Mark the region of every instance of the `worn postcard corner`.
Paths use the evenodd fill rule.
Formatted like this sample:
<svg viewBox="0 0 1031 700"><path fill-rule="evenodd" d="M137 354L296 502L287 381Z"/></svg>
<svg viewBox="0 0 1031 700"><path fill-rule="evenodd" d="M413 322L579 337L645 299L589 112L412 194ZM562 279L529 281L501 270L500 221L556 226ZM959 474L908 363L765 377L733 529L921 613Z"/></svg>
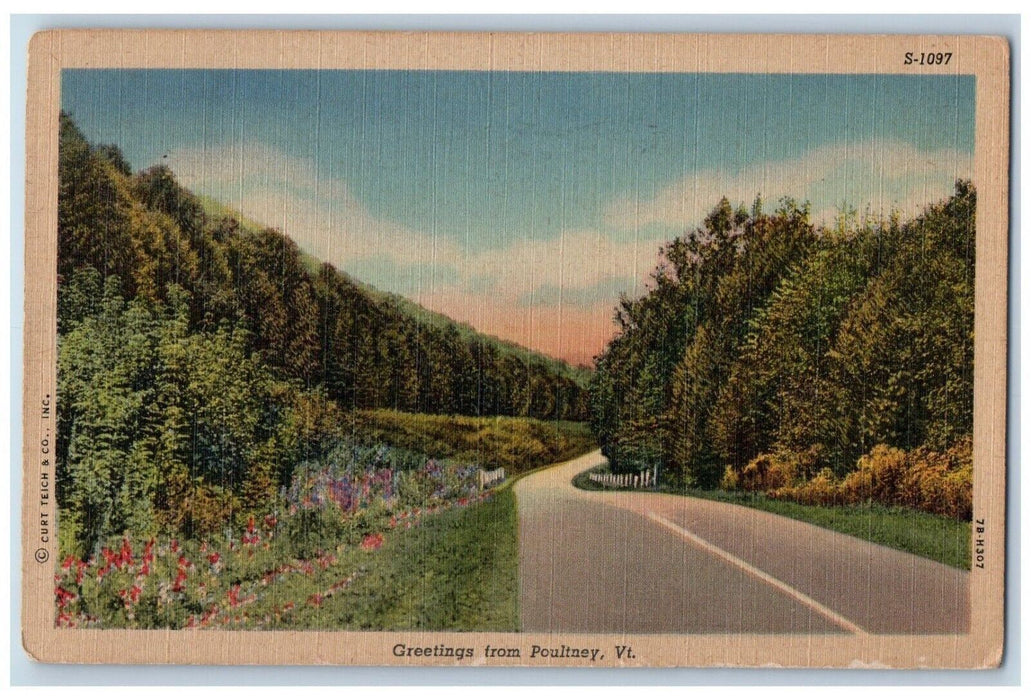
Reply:
<svg viewBox="0 0 1031 700"><path fill-rule="evenodd" d="M622 667L989 668L1002 659L1005 547L1005 461L1009 46L996 36L588 34L61 30L33 37L28 72L23 504L23 646L42 662Z"/></svg>

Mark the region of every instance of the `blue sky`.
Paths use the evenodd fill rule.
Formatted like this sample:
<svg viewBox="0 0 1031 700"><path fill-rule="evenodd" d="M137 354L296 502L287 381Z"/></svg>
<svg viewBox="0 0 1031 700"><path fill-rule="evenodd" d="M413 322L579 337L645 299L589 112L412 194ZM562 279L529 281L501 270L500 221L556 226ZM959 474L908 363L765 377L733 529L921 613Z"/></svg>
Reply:
<svg viewBox="0 0 1031 700"><path fill-rule="evenodd" d="M184 183L294 237L305 249L373 285L403 294L482 329L575 361L586 361L603 345L618 292L640 293L662 242L695 225L721 194L749 203L759 193L772 202L785 194L811 201L815 218L829 220L842 204L881 215L894 208L906 213L948 194L955 178L972 175L974 82L971 76L887 76L446 72L430 71L281 71L65 70L61 101L92 142L117 143L136 169L165 161Z"/></svg>

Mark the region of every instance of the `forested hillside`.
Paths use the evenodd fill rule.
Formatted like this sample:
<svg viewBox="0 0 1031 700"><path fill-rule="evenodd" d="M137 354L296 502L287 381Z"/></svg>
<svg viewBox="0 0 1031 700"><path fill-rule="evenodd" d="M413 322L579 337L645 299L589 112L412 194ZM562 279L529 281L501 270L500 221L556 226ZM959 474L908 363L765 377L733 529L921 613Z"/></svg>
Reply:
<svg viewBox="0 0 1031 700"><path fill-rule="evenodd" d="M134 175L116 146L90 146L68 116L62 114L59 151L58 282L58 488L63 552L87 555L113 536L173 533L189 538L282 511L282 491L296 476L297 465L348 452L376 455L396 448L404 470L454 455L434 449L423 428L446 432L446 422L412 414L519 417L519 421L465 421L461 469L490 464L516 471L534 466L553 452L568 457L590 446L585 430L566 421L584 420L588 409L583 370L473 331L391 295L377 292L306 256L282 233L237 221L181 188L168 168L157 167ZM373 415L405 428L404 445L395 444ZM526 464L509 464L508 454L525 457ZM381 457L357 468L380 469Z"/></svg>
<svg viewBox="0 0 1031 700"><path fill-rule="evenodd" d="M60 332L71 329L99 303L101 288L113 277L108 294L168 307L177 294L185 306L189 331L212 331L227 323L246 335L244 342L278 378L296 379L303 387L323 387L329 397L351 408L384 408L442 414L523 416L577 420L586 419L587 405L583 371L474 331L391 295L374 292L325 263L312 270L297 245L279 231L241 224L235 217L208 215L200 199L180 186L169 169L158 166L134 176L115 146L91 148L68 116L61 115L59 224Z"/></svg>
<svg viewBox="0 0 1031 700"><path fill-rule="evenodd" d="M970 182L957 182L952 198L929 206L914 220L863 224L845 216L833 229L813 226L806 208L788 200L769 214L758 200L749 211L722 200L700 227L666 245L648 294L637 300L622 299L616 313L618 335L600 356L591 385L592 425L615 469L628 471L657 464L667 483L680 488L745 488L813 502L840 502L874 497L880 483L882 500L968 518L973 395L974 238L975 191Z"/></svg>

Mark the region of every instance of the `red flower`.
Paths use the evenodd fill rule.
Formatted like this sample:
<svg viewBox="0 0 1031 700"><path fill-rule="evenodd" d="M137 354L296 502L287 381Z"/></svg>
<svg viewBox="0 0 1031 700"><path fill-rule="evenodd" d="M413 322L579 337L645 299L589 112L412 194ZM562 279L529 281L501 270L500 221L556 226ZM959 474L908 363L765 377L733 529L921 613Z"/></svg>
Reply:
<svg viewBox="0 0 1031 700"><path fill-rule="evenodd" d="M217 551L209 554L207 558L210 564L214 565L219 562L221 558L220 554Z"/></svg>
<svg viewBox="0 0 1031 700"><path fill-rule="evenodd" d="M361 544L362 550L371 551L378 549L382 546L384 539L382 533L377 533L373 534L365 535Z"/></svg>
<svg viewBox="0 0 1031 700"><path fill-rule="evenodd" d="M74 601L77 597L75 593L67 590L60 586L56 586L55 589L55 596L56 596L59 608L62 608L70 602Z"/></svg>

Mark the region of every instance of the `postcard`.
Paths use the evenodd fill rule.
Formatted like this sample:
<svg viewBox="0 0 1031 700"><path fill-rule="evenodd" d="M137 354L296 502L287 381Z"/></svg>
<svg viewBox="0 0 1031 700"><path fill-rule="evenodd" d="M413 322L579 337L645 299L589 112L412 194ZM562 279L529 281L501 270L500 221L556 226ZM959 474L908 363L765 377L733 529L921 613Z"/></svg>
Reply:
<svg viewBox="0 0 1031 700"><path fill-rule="evenodd" d="M980 36L430 33L406 32L55 30L32 38L28 74L23 489L23 645L33 658L46 662L620 667L991 668L1002 659L1005 556L1009 50L1003 38Z"/></svg>

